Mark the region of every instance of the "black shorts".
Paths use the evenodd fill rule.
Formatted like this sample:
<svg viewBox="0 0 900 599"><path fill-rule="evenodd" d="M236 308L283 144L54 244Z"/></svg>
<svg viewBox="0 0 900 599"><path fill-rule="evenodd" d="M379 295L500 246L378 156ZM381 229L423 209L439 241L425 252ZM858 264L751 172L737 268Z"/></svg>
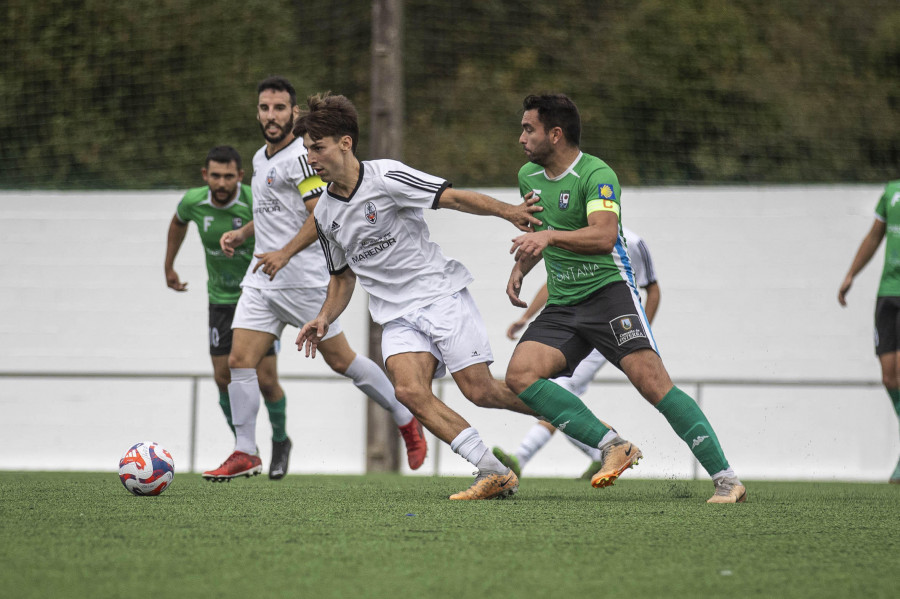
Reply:
<svg viewBox="0 0 900 599"><path fill-rule="evenodd" d="M232 327L232 323L236 308L236 304L209 304L209 315L208 319L209 333L209 347L211 356L217 356L228 355L231 350L233 336ZM278 341L276 341L265 355L275 355L277 351L277 347Z"/></svg>
<svg viewBox="0 0 900 599"><path fill-rule="evenodd" d="M900 297L894 296L877 297L875 312L875 327L874 334L875 352L878 356L888 353L900 351L898 343L900 339Z"/></svg>
<svg viewBox="0 0 900 599"><path fill-rule="evenodd" d="M569 306L547 305L530 325L519 341L535 341L558 349L565 355L567 368L552 376L570 376L579 363L595 348L611 363L618 367L623 357L639 349L658 351L637 293L626 282L616 282L603 287L579 304Z"/></svg>

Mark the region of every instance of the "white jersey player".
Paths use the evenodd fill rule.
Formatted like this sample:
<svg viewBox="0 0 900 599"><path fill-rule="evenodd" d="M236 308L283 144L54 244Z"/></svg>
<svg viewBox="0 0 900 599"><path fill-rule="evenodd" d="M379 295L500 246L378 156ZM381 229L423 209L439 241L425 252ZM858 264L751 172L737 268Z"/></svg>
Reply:
<svg viewBox="0 0 900 599"><path fill-rule="evenodd" d="M304 145L293 135L293 122L299 111L294 87L282 77L270 77L258 85L258 119L267 143L254 156L252 186L254 201L254 221L237 230L224 233L220 243L227 254L251 235L255 235L254 257L242 282L242 292L233 321L234 336L229 362L231 381L228 387L236 436L235 450L219 468L203 473L204 478L217 481L258 474L262 464L256 449L256 420L259 404L256 368L268 348L288 324L299 328L316 316L325 298L329 277L321 251L318 247L309 247L316 239L314 223L310 217L325 183L308 167ZM321 341L323 356L331 369L351 379L356 386L391 414L405 440L409 467L416 470L425 461L426 445L421 426L408 409L397 400L392 386L382 370L371 359L354 353L337 323ZM282 478L287 470L291 441L287 438L274 444L269 478Z"/></svg>
<svg viewBox="0 0 900 599"><path fill-rule="evenodd" d="M316 208L315 221L331 275L327 297L318 316L303 327L296 341L312 357L351 298L357 279L369 294L372 319L383 325L382 348L386 368L401 400L428 429L479 470L473 485L450 499L486 499L513 494L518 487L518 477L493 456L472 426L432 394L431 379L448 369L464 395L478 406L511 409L534 415L503 383L492 378L488 365L493 361L484 323L466 287L473 277L461 263L444 256L439 246L430 240L423 210L441 207L505 218L524 231L541 222L530 214L539 210L527 202L516 207L475 192L454 190L447 181L392 160L359 161L355 154L359 134L357 110L345 96L326 95L309 97L309 111L298 120L295 133L302 136L309 153L309 164L328 185Z"/></svg>
<svg viewBox="0 0 900 599"><path fill-rule="evenodd" d="M659 305L660 291L652 258L646 243L638 234L623 226L623 231L634 276L634 286L645 290L646 294L644 305L647 320L652 323ZM552 424L542 420L536 423L525 435L514 453L508 454L498 447L493 447L493 452L501 461L520 475L522 470L538 451L548 443L556 429ZM596 374L607 362L606 358L595 348L585 359L581 361L570 376L553 378L552 381L578 396L583 395ZM521 318L510 325L506 335L511 339L516 339L516 335L544 305L547 299L546 283L538 292ZM568 436L564 436L593 460L582 475L582 479L588 479L600 469L601 451Z"/></svg>

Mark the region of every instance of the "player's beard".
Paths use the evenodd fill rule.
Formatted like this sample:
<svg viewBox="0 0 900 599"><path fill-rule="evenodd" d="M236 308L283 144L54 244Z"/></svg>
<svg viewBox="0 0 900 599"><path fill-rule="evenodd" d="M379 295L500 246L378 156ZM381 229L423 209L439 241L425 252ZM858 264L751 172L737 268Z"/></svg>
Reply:
<svg viewBox="0 0 900 599"><path fill-rule="evenodd" d="M539 146L532 148L529 155L528 153L527 155L530 161L541 166L547 166L547 160L551 153L549 148L549 144L543 144Z"/></svg>
<svg viewBox="0 0 900 599"><path fill-rule="evenodd" d="M267 142L276 144L285 139L292 130L294 125L293 119L293 115L291 115L290 119L286 125L282 126L276 123L259 123L262 133ZM267 134L266 129L269 124L273 124L281 130L281 133L275 137L271 137Z"/></svg>

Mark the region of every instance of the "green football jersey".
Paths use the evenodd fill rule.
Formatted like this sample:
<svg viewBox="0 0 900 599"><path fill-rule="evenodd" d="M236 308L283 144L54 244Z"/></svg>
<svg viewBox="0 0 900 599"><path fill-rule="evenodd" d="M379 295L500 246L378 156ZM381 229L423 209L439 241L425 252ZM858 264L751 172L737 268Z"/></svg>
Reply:
<svg viewBox="0 0 900 599"><path fill-rule="evenodd" d="M518 176L520 192L523 196L533 190L539 197L543 211L535 214L544 224L534 227L536 231L547 229L556 230L576 230L588 226L588 213L598 209L611 211L620 216L620 200L621 190L616 174L605 162L589 154L581 153L570 168L558 178L549 179L542 166L532 163L525 164L520 170ZM632 279L631 269L625 246L619 217L619 237L612 253L603 255L586 255L551 246L545 249L543 254L547 275L549 297L547 303L554 305L574 305L585 299L599 289L613 282Z"/></svg>
<svg viewBox="0 0 900 599"><path fill-rule="evenodd" d="M251 260L254 247L254 238L250 237L241 246L236 249L232 258L227 257L220 248L219 241L224 232L237 229L252 220L252 198L250 186L241 184L239 196L225 206L219 208L211 201L209 186L190 189L185 193L176 210L177 217L184 223L193 221L197 226L201 241L205 251L208 276L208 288L209 302L213 304L236 304L241 292L240 284Z"/></svg>
<svg viewBox="0 0 900 599"><path fill-rule="evenodd" d="M876 208L876 216L887 224L885 236L886 240L884 265L880 285L878 291L878 296L900 296L900 180L888 182Z"/></svg>

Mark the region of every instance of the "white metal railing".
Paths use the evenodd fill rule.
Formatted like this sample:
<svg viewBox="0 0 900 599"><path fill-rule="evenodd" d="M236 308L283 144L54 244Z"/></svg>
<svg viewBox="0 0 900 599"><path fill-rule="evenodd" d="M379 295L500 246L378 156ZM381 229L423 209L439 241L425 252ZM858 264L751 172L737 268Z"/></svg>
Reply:
<svg viewBox="0 0 900 599"><path fill-rule="evenodd" d="M200 381L213 379L211 373L145 372L138 373L90 372L38 371L21 372L0 371L0 378L69 379L95 379L116 380L129 379L186 380L190 382L189 466L191 472L196 472L196 450L199 391ZM695 390L694 398L702 407L705 387L716 386L746 387L755 386L803 388L876 388L881 387L881 381L859 380L787 379L696 378L675 380L676 384L682 387L689 385ZM280 374L280 379L288 381L303 381L334 382L344 380L335 374L319 375ZM594 379L591 385L628 385L627 379L606 377ZM434 380L436 396L443 400L446 385L453 385L452 380L448 378ZM434 471L439 472L439 452L434 452ZM694 463L693 478L699 477L698 465Z"/></svg>

